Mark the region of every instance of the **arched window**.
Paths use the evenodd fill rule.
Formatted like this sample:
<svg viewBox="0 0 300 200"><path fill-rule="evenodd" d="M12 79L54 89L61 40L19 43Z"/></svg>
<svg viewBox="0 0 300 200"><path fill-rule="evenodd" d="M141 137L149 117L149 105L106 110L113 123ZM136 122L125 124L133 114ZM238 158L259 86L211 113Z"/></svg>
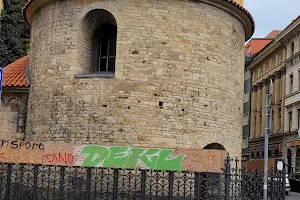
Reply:
<svg viewBox="0 0 300 200"><path fill-rule="evenodd" d="M293 41L291 44L291 56L295 55L294 54L295 46Z"/></svg>
<svg viewBox="0 0 300 200"><path fill-rule="evenodd" d="M99 26L99 28L94 32L93 39L93 50L92 61L93 65L92 68L92 72L109 72L113 73L115 70L116 47L116 45L117 27L115 25L106 23Z"/></svg>
<svg viewBox="0 0 300 200"><path fill-rule="evenodd" d="M117 24L116 20L113 15L109 12L105 10L101 9L95 9L88 12L84 17L81 24L81 28L82 28L79 39L81 49L78 56L80 56L79 62L81 67L83 70L83 75L91 73L94 76L87 76L90 77L96 77L104 75L110 77L114 74L115 70L116 56L117 30ZM81 75L76 77L82 77Z"/></svg>
<svg viewBox="0 0 300 200"><path fill-rule="evenodd" d="M203 148L204 149L210 149L221 150L225 150L225 148L221 145L217 143L212 143L208 145Z"/></svg>

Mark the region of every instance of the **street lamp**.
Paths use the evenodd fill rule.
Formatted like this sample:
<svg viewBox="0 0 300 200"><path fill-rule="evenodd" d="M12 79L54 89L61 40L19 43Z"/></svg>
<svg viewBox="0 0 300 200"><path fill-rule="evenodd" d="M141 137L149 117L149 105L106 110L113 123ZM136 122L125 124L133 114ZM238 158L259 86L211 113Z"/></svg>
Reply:
<svg viewBox="0 0 300 200"><path fill-rule="evenodd" d="M268 84L268 88L266 94L266 110L265 117L266 121L265 125L265 129L264 154L264 195L264 200L268 200L268 139L271 125L272 121L272 113L271 106L272 102L273 84L272 80L271 78Z"/></svg>

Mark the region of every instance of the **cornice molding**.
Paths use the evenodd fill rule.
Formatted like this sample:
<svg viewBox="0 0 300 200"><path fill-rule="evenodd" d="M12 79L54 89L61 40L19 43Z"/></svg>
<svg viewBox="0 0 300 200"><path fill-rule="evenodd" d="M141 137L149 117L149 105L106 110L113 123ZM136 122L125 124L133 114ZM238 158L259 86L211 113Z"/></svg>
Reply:
<svg viewBox="0 0 300 200"><path fill-rule="evenodd" d="M288 43L284 40L288 40L285 37L292 31L300 26L300 15L299 17L292 21L276 38L275 37L271 43L270 43L256 55L253 58L254 61L253 62L249 64L249 69L256 67L256 65L260 63L263 59L270 55L274 51L281 46L284 46ZM300 28L299 29L300 31Z"/></svg>
<svg viewBox="0 0 300 200"><path fill-rule="evenodd" d="M280 43L276 43L276 44L271 45L271 47L264 49L266 50L261 50L264 51L260 56L256 58L254 56L254 58L250 64L249 63L248 69L252 71L253 70L257 68L258 64L260 64L260 63L265 61L265 58L273 54L274 53L275 55L275 51L281 48L281 47L285 47ZM271 43L273 42L269 43L270 46ZM267 48L268 46L268 45L266 46Z"/></svg>
<svg viewBox="0 0 300 200"><path fill-rule="evenodd" d="M245 39L246 41L251 38L254 32L255 28L255 23L253 18L251 14L243 7L237 3L231 0L196 0L199 2L207 4L218 8L228 13L237 19L241 23L245 30ZM27 2L24 7L22 11L25 22L30 26L32 23L34 13L38 10L43 6L52 2L55 2L55 0L27 0Z"/></svg>

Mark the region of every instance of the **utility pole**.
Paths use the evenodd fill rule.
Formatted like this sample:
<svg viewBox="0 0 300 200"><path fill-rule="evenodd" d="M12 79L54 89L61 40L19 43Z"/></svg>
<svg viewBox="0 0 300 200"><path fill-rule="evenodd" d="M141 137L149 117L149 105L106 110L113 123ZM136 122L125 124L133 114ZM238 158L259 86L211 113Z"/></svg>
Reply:
<svg viewBox="0 0 300 200"><path fill-rule="evenodd" d="M271 78L268 84L268 87L266 95L266 105L265 121L266 119L265 128L264 149L264 189L263 187L264 193L264 200L268 200L268 142L271 124L272 124L272 113L271 106L272 102L273 84L272 80Z"/></svg>

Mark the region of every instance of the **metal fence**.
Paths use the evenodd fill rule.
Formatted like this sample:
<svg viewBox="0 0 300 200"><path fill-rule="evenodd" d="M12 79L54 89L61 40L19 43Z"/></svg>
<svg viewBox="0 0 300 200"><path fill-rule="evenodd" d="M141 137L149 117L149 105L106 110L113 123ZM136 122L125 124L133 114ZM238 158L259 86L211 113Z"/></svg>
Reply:
<svg viewBox="0 0 300 200"><path fill-rule="evenodd" d="M165 171L137 170L96 168L74 167L41 165L23 164L0 163L0 200L97 200L135 200L139 199L144 200L163 200L167 199L172 200L231 200L257 200L262 199L263 193L263 175L257 170L253 171L249 171L244 168L238 169L237 160L235 166L231 168L228 156L222 173L175 172ZM285 173L270 171L269 183L270 187L270 199L279 200L284 198L284 192L285 188L284 179Z"/></svg>

